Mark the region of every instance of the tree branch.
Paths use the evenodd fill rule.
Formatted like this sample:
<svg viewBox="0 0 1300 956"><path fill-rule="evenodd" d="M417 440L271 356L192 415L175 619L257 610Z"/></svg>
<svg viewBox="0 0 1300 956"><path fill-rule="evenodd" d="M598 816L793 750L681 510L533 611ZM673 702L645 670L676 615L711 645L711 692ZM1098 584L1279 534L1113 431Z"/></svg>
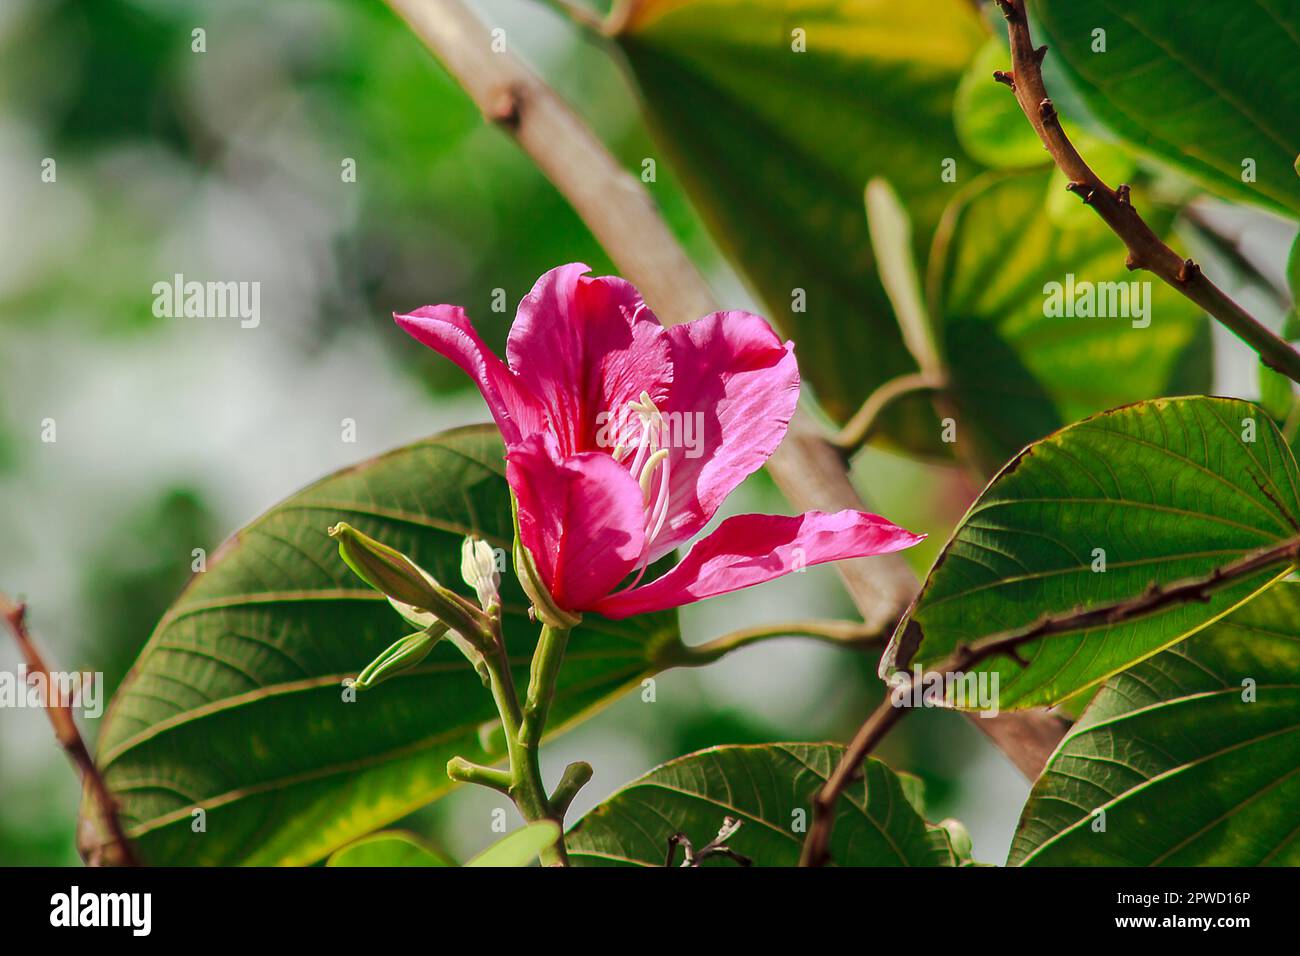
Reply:
<svg viewBox="0 0 1300 956"><path fill-rule="evenodd" d="M28 675L41 674L48 690L44 708L57 740L72 762L85 788L98 808L100 820L108 831L108 843L100 850L114 853L113 864L137 866L139 862L121 824L116 804L77 727L69 701L54 701L48 689L55 686L49 670L26 625L26 604L15 603L0 593L0 612L14 636L25 661Z"/></svg>
<svg viewBox="0 0 1300 956"><path fill-rule="evenodd" d="M1041 66L1048 47L1034 48L1024 0L996 0L1007 20L1013 64L1013 73L996 72L994 78L1012 88L1021 108L1055 162L1070 180L1069 188L1097 213L1128 247L1128 269L1147 269L1206 311L1255 351L1266 365L1296 381L1300 381L1300 353L1248 313L1204 275L1192 259L1184 259L1163 242L1141 217L1132 204L1129 187L1123 184L1113 191L1089 166L1066 135L1043 80Z"/></svg>
<svg viewBox="0 0 1300 956"><path fill-rule="evenodd" d="M1265 274L1246 252L1240 234L1225 230L1222 226L1216 223L1195 203L1182 209L1181 214L1195 232L1234 268L1241 274L1243 280L1272 299L1277 308L1284 312L1292 309L1292 297L1289 289Z"/></svg>
<svg viewBox="0 0 1300 956"><path fill-rule="evenodd" d="M1045 637L1122 623L1152 615L1177 604L1208 601L1214 592L1239 579L1279 564L1300 562L1300 535L1272 547L1261 549L1203 575L1162 586L1154 584L1136 597L1059 614L1045 615L1026 627L996 634L956 648L950 656L926 673L949 675L966 671L995 656L1006 655L1024 665L1016 650L1025 643ZM894 693L889 693L863 724L830 777L813 799L813 819L801 856L801 866L821 866L829 861L829 845L837 802L876 745L910 709L894 703ZM898 679L911 686L913 679L901 674Z"/></svg>
<svg viewBox="0 0 1300 956"><path fill-rule="evenodd" d="M640 180L623 169L581 118L549 87L510 52L493 52L490 32L460 0L386 0L454 77L489 119L510 134L574 208L626 278L638 287L668 325L689 321L719 309L707 285L673 235ZM802 409L793 417L784 441L766 465L770 475L794 507L804 510L862 509L864 503L850 482L842 454ZM840 561L835 566L868 629L890 630L916 594L918 581L900 554ZM1034 739L1033 735L999 733L1038 719L1035 714L1017 714L977 723L1004 751L1014 741ZM1041 767L1051 748L1037 750L1017 749L1007 753L1018 766ZM611 24L629 7L616 8Z"/></svg>

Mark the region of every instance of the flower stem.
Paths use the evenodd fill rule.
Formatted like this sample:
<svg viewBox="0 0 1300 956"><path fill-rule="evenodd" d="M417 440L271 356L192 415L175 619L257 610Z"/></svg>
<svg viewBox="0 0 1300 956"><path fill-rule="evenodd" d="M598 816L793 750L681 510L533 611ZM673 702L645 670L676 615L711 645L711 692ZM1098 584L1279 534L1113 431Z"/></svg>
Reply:
<svg viewBox="0 0 1300 956"><path fill-rule="evenodd" d="M556 681L571 630L544 624L533 658L520 732L520 741L525 746L534 748L540 743L551 701L554 696Z"/></svg>
<svg viewBox="0 0 1300 956"><path fill-rule="evenodd" d="M525 704L521 710L498 623L492 652L484 656L491 689L505 732L509 765L508 771L489 771L456 757L447 768L453 779L483 784L505 792L528 823L549 819L562 826L564 811L576 790L585 780L573 779L582 775L568 771L554 802L547 797L540 769L539 751L546 719L570 630L544 625L533 657ZM567 855L562 838L541 852L540 857L543 866L568 866Z"/></svg>

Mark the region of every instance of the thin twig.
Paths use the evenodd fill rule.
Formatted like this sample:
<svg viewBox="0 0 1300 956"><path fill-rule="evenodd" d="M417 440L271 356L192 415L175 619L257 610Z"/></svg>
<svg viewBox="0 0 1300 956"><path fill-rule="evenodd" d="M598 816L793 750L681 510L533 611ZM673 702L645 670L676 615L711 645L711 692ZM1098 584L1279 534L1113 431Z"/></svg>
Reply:
<svg viewBox="0 0 1300 956"><path fill-rule="evenodd" d="M641 181L621 167L583 120L547 85L510 52L493 52L490 31L460 0L387 0L494 124L513 137L581 217L624 276L641 290L660 318L670 325L692 320L718 309L711 291L666 224ZM767 470L796 509L832 511L864 508L863 501L850 482L842 454L802 409L791 420L786 438L767 464ZM838 561L835 567L868 628L890 630L915 595L920 583L900 554ZM1050 728L1040 735L1022 733L1025 725L1037 722L1040 715L1025 713L976 722L1018 766L1032 774L1044 764L1052 746L1026 747L1025 740L1051 740ZM624 20L631 6L620 4L606 27L608 33Z"/></svg>
<svg viewBox="0 0 1300 956"><path fill-rule="evenodd" d="M1274 546L1261 549L1205 574L1162 586L1153 584L1140 594L1123 600L1042 617L1026 627L993 635L956 648L949 657L926 672L937 674L964 672L995 656L1007 655L1024 666L1017 649L1027 642L1050 636L1115 625L1154 614L1174 605L1208 601L1216 591L1233 582L1276 565L1300 562L1300 537L1294 537ZM801 855L802 866L821 866L829 861L829 844L834 823L834 811L840 797L876 745L910 709L895 704L895 694L889 693L864 723L829 778L813 799L813 819ZM914 680L903 673L898 679L914 684Z"/></svg>
<svg viewBox="0 0 1300 956"><path fill-rule="evenodd" d="M925 372L913 372L898 376L884 383L874 390L855 414L832 439L833 443L847 454L852 454L866 445L879 425L885 412L892 408L896 402L911 395L939 390L945 387L945 379Z"/></svg>
<svg viewBox="0 0 1300 956"><path fill-rule="evenodd" d="M117 806L77 727L69 701L56 701L49 689L55 686L48 667L29 632L26 622L26 604L13 602L0 593L0 610L19 647L25 662L28 675L40 674L47 688L44 708L58 742L67 754L98 809L100 819L108 830L109 842L104 849L113 849L117 855L114 863L138 867L139 861L119 819Z"/></svg>
<svg viewBox="0 0 1300 956"><path fill-rule="evenodd" d="M814 639L836 646L859 649L882 645L888 632L871 628L861 622L838 620L807 619L752 627L734 631L699 645L675 649L661 663L666 667L707 665L740 648L768 640L786 637L802 637Z"/></svg>
<svg viewBox="0 0 1300 956"><path fill-rule="evenodd" d="M686 833L682 832L673 833L668 839L666 857L664 867L669 868L674 867L677 849L680 845L684 851L683 867L698 868L708 859L713 856L720 856L729 859L743 867L752 866L752 860L740 854L725 844L743 824L738 818L727 816L724 820L719 832L712 840L697 851Z"/></svg>
<svg viewBox="0 0 1300 956"><path fill-rule="evenodd" d="M1128 269L1147 269L1206 311L1255 351L1266 365L1296 381L1300 381L1300 353L1248 313L1201 272L1193 260L1182 258L1158 237L1134 207L1127 184L1112 190L1089 166L1066 135L1042 77L1041 64L1048 48L1034 46L1023 0L996 0L1007 21L1013 64L1012 73L997 72L994 78L1012 88L1021 108L1055 162L1070 180L1068 188L1094 209L1128 248Z"/></svg>

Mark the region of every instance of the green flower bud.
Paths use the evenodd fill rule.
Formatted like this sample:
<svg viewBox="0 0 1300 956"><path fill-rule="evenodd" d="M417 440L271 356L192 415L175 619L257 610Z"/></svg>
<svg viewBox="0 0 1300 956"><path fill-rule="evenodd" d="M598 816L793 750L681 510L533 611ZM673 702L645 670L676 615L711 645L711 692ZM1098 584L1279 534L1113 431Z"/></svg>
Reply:
<svg viewBox="0 0 1300 956"><path fill-rule="evenodd" d="M328 534L338 541L340 555L350 568L365 582L388 597L403 617L425 623L419 612L427 612L471 641L481 640L486 632L486 618L470 602L446 588L404 554L365 535L349 525L341 522L330 528Z"/></svg>
<svg viewBox="0 0 1300 956"><path fill-rule="evenodd" d="M561 609L555 603L528 550L522 543L519 531L518 506L512 494L515 533L513 551L516 573L522 587L532 604L536 617L549 626L569 630L581 622L581 615Z"/></svg>
<svg viewBox="0 0 1300 956"><path fill-rule="evenodd" d="M443 624L438 624L431 628L403 637L386 649L360 673L353 683L358 690L365 690L387 679L414 668L426 658L433 648L449 629Z"/></svg>
<svg viewBox="0 0 1300 956"><path fill-rule="evenodd" d="M500 605L499 589L500 585L500 574L496 566L496 551L485 541L472 537L466 537L463 542L461 572L466 583L475 590L482 608L486 610L490 607Z"/></svg>
<svg viewBox="0 0 1300 956"><path fill-rule="evenodd" d="M950 818L942 821L937 825L947 832L953 850L959 861L967 861L972 859L973 847L973 841L966 827L958 819Z"/></svg>

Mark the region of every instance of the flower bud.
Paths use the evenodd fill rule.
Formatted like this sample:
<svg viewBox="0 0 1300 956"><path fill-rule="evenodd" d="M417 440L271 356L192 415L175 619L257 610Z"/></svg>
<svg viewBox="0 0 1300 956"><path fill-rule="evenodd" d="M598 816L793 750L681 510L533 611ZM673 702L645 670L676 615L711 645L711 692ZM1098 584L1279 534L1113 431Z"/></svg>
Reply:
<svg viewBox="0 0 1300 956"><path fill-rule="evenodd" d="M468 601L446 588L404 554L365 535L343 522L330 528L328 533L338 541L340 556L360 578L372 587L388 596L395 605L406 605L415 612L428 612L472 642L484 635L486 622L481 613Z"/></svg>
<svg viewBox="0 0 1300 956"><path fill-rule="evenodd" d="M528 550L522 543L519 531L518 506L512 494L514 513L515 535L513 552L516 574L522 587L531 602L537 618L547 625L555 628L570 629L580 623L582 615L563 610L556 605Z"/></svg>
<svg viewBox="0 0 1300 956"><path fill-rule="evenodd" d="M461 571L464 581L475 590L482 608L486 610L490 607L500 605L499 589L500 585L500 574L496 567L496 551L484 540L466 536L462 545L462 558Z"/></svg>
<svg viewBox="0 0 1300 956"><path fill-rule="evenodd" d="M968 830L961 822L950 817L937 825L947 832L953 851L960 862L972 859L973 851L973 842Z"/></svg>
<svg viewBox="0 0 1300 956"><path fill-rule="evenodd" d="M410 670L422 662L448 630L445 624L438 624L433 627L404 637L387 648L358 675L353 684L359 690L364 690L398 674Z"/></svg>

